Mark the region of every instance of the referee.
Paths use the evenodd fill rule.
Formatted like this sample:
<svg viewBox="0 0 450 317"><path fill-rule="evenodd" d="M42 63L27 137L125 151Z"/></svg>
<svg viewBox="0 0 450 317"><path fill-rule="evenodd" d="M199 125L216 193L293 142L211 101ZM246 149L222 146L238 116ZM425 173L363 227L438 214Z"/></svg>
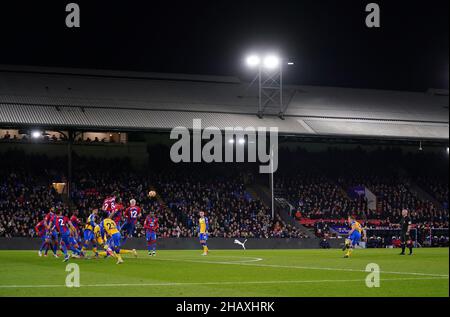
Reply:
<svg viewBox="0 0 450 317"><path fill-rule="evenodd" d="M407 245L410 251L409 255L413 255L413 243L411 239L410 233L412 222L407 209L403 209L402 212L402 217L400 221L401 233L401 245L402 251L399 255L405 255L405 251Z"/></svg>

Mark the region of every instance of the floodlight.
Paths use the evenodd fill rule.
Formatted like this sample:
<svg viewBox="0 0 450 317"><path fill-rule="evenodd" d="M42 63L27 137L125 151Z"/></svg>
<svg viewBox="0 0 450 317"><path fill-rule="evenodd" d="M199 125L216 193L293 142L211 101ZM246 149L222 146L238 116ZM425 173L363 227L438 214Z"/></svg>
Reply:
<svg viewBox="0 0 450 317"><path fill-rule="evenodd" d="M255 55L250 55L249 57L248 55L246 62L249 67L254 67L259 66L261 62L259 56Z"/></svg>
<svg viewBox="0 0 450 317"><path fill-rule="evenodd" d="M35 138L36 139L41 137L42 136L42 132L40 131L35 130L37 131L32 131L31 134L32 138Z"/></svg>
<svg viewBox="0 0 450 317"><path fill-rule="evenodd" d="M274 69L278 67L280 63L280 58L274 55L268 55L264 60L264 67L268 69Z"/></svg>

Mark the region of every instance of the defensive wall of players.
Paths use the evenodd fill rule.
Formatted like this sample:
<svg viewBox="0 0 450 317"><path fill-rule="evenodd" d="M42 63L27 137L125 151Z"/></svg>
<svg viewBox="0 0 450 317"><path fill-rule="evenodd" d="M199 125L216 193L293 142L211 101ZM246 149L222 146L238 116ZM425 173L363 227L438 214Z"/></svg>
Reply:
<svg viewBox="0 0 450 317"><path fill-rule="evenodd" d="M320 239L311 238L309 239L249 239L245 244L246 249L315 249L319 248ZM0 238L0 250L38 250L42 242L40 238ZM167 238L158 240L158 250L199 250L198 238ZM236 243L234 238L213 238L207 241L210 250L242 249L242 246ZM145 239L135 238L126 241L124 247L130 249L145 250L147 247ZM331 248L337 248L342 247L343 239L334 239L329 241ZM236 239L243 243L246 239Z"/></svg>

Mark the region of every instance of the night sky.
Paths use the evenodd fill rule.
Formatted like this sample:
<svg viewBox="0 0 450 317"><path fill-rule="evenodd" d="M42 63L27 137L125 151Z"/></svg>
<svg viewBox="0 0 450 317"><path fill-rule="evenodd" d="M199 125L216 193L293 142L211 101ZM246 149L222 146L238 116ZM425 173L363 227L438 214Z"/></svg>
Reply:
<svg viewBox="0 0 450 317"><path fill-rule="evenodd" d="M65 25L65 5L71 1L42 0L26 1L2 1L0 5L0 64L56 66L161 72L245 76L242 61L247 52L259 50L270 51L277 50L296 64L286 72L287 82L296 84L423 91L430 87L448 89L449 57L448 33L449 0L414 1L398 0L377 1L349 0L292 0L252 1L248 0L116 1L72 0L81 6L81 29L68 29ZM381 8L381 29L370 29L365 26L365 5L371 2L377 2Z"/></svg>

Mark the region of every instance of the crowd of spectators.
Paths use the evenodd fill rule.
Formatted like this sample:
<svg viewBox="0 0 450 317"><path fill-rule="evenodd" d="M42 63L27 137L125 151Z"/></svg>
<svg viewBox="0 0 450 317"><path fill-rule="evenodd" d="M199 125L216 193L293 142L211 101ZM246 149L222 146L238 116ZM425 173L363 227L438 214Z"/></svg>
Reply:
<svg viewBox="0 0 450 317"><path fill-rule="evenodd" d="M449 184L437 178L422 177L418 179L418 184L420 184L423 189L432 196L440 203L440 207L444 210L449 210Z"/></svg>
<svg viewBox="0 0 450 317"><path fill-rule="evenodd" d="M0 141L7 142L28 142L33 139L33 136L29 134L25 133L20 134L16 132L12 133L12 135L9 131L5 131L1 138L0 136ZM38 139L45 142L62 142L67 140L65 136L63 134L54 132L56 133L45 133L38 135Z"/></svg>
<svg viewBox="0 0 450 317"><path fill-rule="evenodd" d="M301 232L287 225L277 216L273 220L269 210L262 202L252 197L246 190L242 175L230 175L211 178L213 171L206 170L202 169L196 169L195 173L186 174L180 177L182 171L168 172L155 183L162 197L174 214L179 215L185 225L194 232L197 221L197 214L199 210L206 210L210 220L211 236L229 238L233 237L252 238L301 238L305 237Z"/></svg>
<svg viewBox="0 0 450 317"><path fill-rule="evenodd" d="M131 198L136 199L145 212L155 211L160 220L160 237L193 237L197 235L198 211L205 210L210 220L210 234L214 237L269 238L306 238L304 233L284 223L277 214L273 220L269 208L249 193L245 185L254 179L249 170L213 165L181 166L162 162L152 171L141 172L135 171L127 159L93 159L74 157L73 183L69 201L52 187L53 182L65 182L67 166L65 158L49 158L45 156L29 155L19 152L0 153L0 236L33 236L33 226L54 206L59 206L69 213L69 206L79 212L80 218L85 219L93 209L100 208L105 197L116 191L120 192L125 206ZM395 235L390 230L395 229L401 217L401 209L407 208L418 231L418 242L426 244L436 245L436 241L448 236L448 188L445 177L433 178L432 170L416 177L411 171L416 171L415 158L400 156L396 166L389 155L400 155L397 151L377 151L371 154L360 150L350 151L330 150L326 153L309 153L303 150L296 152L280 153L280 168L275 177L277 193L286 197L295 208L291 214L299 221L307 219L317 237L326 238L340 236L333 228L349 215L354 215L358 220L367 221L366 226L370 229L387 229L386 234L376 234L372 243L383 241L382 246L390 242ZM352 196L347 189L362 185L377 196L376 208L369 208L368 202L364 196ZM427 200L420 197L410 189L409 180L415 180L434 200ZM136 237L143 236L142 218L137 227ZM157 198L151 198L146 194L153 188L158 194ZM399 165L405 162L406 170L400 173ZM437 235L431 233L435 229L445 229Z"/></svg>
<svg viewBox="0 0 450 317"><path fill-rule="evenodd" d="M277 178L275 186L278 192L285 196L303 216L312 219L331 219L342 218L352 213L356 213L358 215L367 214L368 210L366 201L359 197L351 200L342 189L336 184L325 178L325 176L316 176L301 174L296 174L292 176L281 176Z"/></svg>
<svg viewBox="0 0 450 317"><path fill-rule="evenodd" d="M27 131L16 131L0 130L0 142L29 142L33 140L41 142L52 142L50 143L60 142L60 143L68 141L67 137L67 133L56 132L52 131L38 132L37 136L33 136L33 132ZM77 134L74 140L74 144L94 144L117 143L121 143L120 138L120 132L119 135L104 133L96 135L90 136L89 135Z"/></svg>
<svg viewBox="0 0 450 317"><path fill-rule="evenodd" d="M412 221L417 227L448 228L448 159L437 154L411 153L405 154L397 149L382 149L372 152L367 152L360 149L346 151L330 148L327 153L310 153L301 149L281 154L299 163L293 166L288 161L280 165L275 186L277 194L288 199L294 207L292 213L296 220L315 220L305 221L306 225L312 228L318 237L335 237L340 235L332 228L351 215L360 220L378 220L372 227L383 228L397 225L401 217L401 210L405 208L409 210ZM354 188L367 189L376 196L376 206L369 207L367 199L364 194L355 196L350 190ZM423 190L431 195L430 199L419 195L411 189L411 182L416 182ZM376 236L372 243L388 240L389 244L392 237L383 236ZM424 233L417 238L423 242L430 240L428 235ZM444 232L444 237L448 236L448 232Z"/></svg>
<svg viewBox="0 0 450 317"><path fill-rule="evenodd" d="M26 237L34 234L34 226L52 206L62 204L61 198L49 182L49 179L61 181L56 175L55 170L60 170L62 166L58 160L51 160L44 156L36 156L30 157L17 153L7 153L0 156L0 237Z"/></svg>
<svg viewBox="0 0 450 317"><path fill-rule="evenodd" d="M148 193L151 186L151 182L148 176L134 171L127 159L115 159L111 160L99 159L84 159L78 158L75 167L73 188L71 192L71 200L82 218L85 219L93 209L101 209L104 199L109 196L114 192L119 192L124 208L128 207L128 201L134 198L145 213L137 224L136 236L140 237L144 235L143 228L143 223L145 215L152 211L158 216L160 226L159 237L173 237L188 236L188 232L174 214L159 201L148 196Z"/></svg>

